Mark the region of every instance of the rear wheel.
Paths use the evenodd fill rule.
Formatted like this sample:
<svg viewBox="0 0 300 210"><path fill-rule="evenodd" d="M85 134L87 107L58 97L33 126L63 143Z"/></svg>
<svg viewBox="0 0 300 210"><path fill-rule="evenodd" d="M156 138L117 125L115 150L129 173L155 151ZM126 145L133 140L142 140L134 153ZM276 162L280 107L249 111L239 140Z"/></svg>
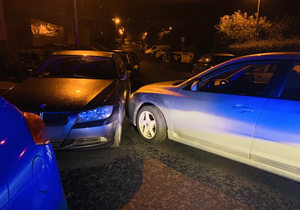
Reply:
<svg viewBox="0 0 300 210"><path fill-rule="evenodd" d="M164 141L167 137L167 129L164 117L161 112L157 107L153 106L143 106L138 113L137 118L137 128L139 133L144 139L145 140L154 143L158 143Z"/></svg>

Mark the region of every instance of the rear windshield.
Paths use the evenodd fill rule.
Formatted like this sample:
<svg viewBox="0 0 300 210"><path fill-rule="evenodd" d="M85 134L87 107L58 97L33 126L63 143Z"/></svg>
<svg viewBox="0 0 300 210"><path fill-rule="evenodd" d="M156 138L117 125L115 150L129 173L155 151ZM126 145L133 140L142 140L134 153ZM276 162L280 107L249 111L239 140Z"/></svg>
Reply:
<svg viewBox="0 0 300 210"><path fill-rule="evenodd" d="M66 78L82 78L103 79L115 79L117 74L115 69L112 64L111 58L94 56L73 56L66 55L68 56L52 56L41 65L37 70L34 75L36 77L43 77Z"/></svg>

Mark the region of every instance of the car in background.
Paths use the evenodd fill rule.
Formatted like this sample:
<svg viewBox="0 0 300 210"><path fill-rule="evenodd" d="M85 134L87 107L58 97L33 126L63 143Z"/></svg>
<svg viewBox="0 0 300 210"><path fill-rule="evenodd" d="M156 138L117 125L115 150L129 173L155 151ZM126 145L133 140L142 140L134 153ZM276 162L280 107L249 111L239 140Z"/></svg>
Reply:
<svg viewBox="0 0 300 210"><path fill-rule="evenodd" d="M139 47L143 44L142 43L141 41L136 41L132 42L132 45L138 47Z"/></svg>
<svg viewBox="0 0 300 210"><path fill-rule="evenodd" d="M119 55L121 58L127 70L131 72L131 76L138 76L140 71L140 62L136 53L133 53L122 50L110 50L110 52L113 52Z"/></svg>
<svg viewBox="0 0 300 210"><path fill-rule="evenodd" d="M43 209L47 210L58 209L62 210L68 208L61 182L58 166L56 160L55 154L44 129L45 125L38 115L19 111L16 107L0 97L0 166L1 170L0 179L0 210L7 210L30 209Z"/></svg>
<svg viewBox="0 0 300 210"><path fill-rule="evenodd" d="M145 50L145 54L153 56L155 56L155 53L159 50L163 48L167 49L168 47L170 50L171 46L172 45L154 45L148 49Z"/></svg>
<svg viewBox="0 0 300 210"><path fill-rule="evenodd" d="M141 61L136 53L132 52L130 52L129 55L131 63L133 67L132 67L134 70L133 74L135 75L133 76L139 76L140 74L140 63Z"/></svg>
<svg viewBox="0 0 300 210"><path fill-rule="evenodd" d="M156 50L155 57L160 59L161 60L162 60L164 55L165 55L167 50L170 50L170 48L163 48L159 49L157 52Z"/></svg>
<svg viewBox="0 0 300 210"><path fill-rule="evenodd" d="M198 74L220 63L224 62L233 58L235 58L235 55L231 54L221 53L209 53L201 56L199 60L195 63L193 67L192 74L193 76Z"/></svg>
<svg viewBox="0 0 300 210"><path fill-rule="evenodd" d="M79 51L64 51L56 52L51 56L33 73L32 77L26 80L3 94L3 97L19 108L20 110L38 114L44 120L50 135L50 139L54 148L59 149L93 148L110 147L119 147L121 141L122 123L124 119L126 103L131 93L131 83L128 72L125 67L119 55L111 52L91 51Z"/></svg>
<svg viewBox="0 0 300 210"><path fill-rule="evenodd" d="M137 128L138 133L144 140L154 143L160 142L168 138L175 141L219 155L300 182L300 130L299 112L300 102L300 52L283 52L281 53L270 53L250 55L229 60L211 68L185 81L172 81L152 84L142 87L132 94L128 107L129 119Z"/></svg>
<svg viewBox="0 0 300 210"><path fill-rule="evenodd" d="M173 54L173 61L179 63L185 63L189 64L193 62L195 55L194 57L194 53L190 52L174 51Z"/></svg>

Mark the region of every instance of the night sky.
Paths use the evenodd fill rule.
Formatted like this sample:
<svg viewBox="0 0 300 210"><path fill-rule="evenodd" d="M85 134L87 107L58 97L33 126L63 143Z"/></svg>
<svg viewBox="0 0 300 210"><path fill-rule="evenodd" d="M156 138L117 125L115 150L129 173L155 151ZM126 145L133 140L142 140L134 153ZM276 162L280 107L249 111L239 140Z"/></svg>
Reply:
<svg viewBox="0 0 300 210"><path fill-rule="evenodd" d="M181 36L186 36L189 41L198 47L203 46L205 51L210 47L216 32L214 26L218 24L221 16L230 15L239 10L246 12L250 15L254 15L257 11L258 0L110 0L108 3L103 0L99 0L99 4L103 3L106 4L102 9L109 8L110 11L106 14L111 15L111 18L116 17L120 18L124 26L132 29L133 26L141 30L147 30L145 27L146 23L163 23L165 27L172 26L175 31L177 27ZM273 21L276 16L282 17L286 13L294 15L298 15L300 8L300 0L261 0L260 16L266 16L268 20Z"/></svg>

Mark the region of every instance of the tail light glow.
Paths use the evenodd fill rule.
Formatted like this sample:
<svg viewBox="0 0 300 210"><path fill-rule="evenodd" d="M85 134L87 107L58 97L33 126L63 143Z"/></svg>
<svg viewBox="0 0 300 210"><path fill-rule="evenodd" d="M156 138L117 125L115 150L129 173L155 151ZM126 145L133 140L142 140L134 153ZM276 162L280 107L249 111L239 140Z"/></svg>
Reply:
<svg viewBox="0 0 300 210"><path fill-rule="evenodd" d="M32 113L24 112L23 112L26 122L30 132L35 144L38 145L45 145L50 143L50 140L48 136L46 131L46 127L43 121L38 115Z"/></svg>

